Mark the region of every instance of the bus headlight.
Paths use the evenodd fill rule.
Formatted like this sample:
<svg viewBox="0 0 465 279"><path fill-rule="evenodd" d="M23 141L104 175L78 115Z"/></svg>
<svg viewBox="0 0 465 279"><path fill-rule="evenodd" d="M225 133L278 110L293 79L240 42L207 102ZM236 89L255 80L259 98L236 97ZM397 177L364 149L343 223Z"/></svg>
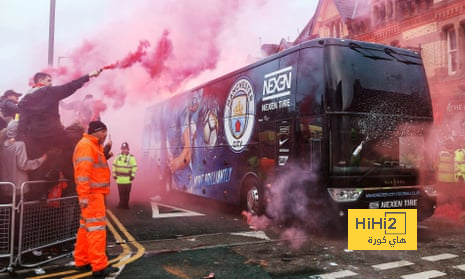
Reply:
<svg viewBox="0 0 465 279"><path fill-rule="evenodd" d="M424 191L428 196L433 197L437 196L438 195L437 190L433 185L425 185L423 189L424 189Z"/></svg>
<svg viewBox="0 0 465 279"><path fill-rule="evenodd" d="M355 189L347 188L349 189L332 188L328 188L328 191L332 199L337 202L352 202L358 200L363 191L363 190L359 189Z"/></svg>

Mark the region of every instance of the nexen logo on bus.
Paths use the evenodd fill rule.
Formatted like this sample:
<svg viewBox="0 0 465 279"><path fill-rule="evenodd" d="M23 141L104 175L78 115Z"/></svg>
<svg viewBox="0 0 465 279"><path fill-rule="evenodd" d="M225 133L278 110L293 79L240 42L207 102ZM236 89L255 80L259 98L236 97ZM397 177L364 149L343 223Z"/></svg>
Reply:
<svg viewBox="0 0 465 279"><path fill-rule="evenodd" d="M274 72L269 73L264 76L263 91L263 101L267 101L287 96L291 94L292 69L292 65ZM269 111L283 108L290 107L290 99L284 99L277 102L273 101L262 105L262 111Z"/></svg>

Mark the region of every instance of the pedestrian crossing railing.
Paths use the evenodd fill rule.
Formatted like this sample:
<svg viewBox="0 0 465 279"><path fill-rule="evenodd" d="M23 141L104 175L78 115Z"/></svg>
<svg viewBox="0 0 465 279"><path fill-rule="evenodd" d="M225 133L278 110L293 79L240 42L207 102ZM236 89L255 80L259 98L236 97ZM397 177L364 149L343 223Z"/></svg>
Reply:
<svg viewBox="0 0 465 279"><path fill-rule="evenodd" d="M29 181L22 184L19 197L12 196L10 203L0 205L0 212L1 224L9 224L4 227L0 224L0 256L9 257L8 266L3 268L4 271L11 271L17 267L36 267L71 255L76 234L79 225L80 211L76 194L52 198L46 197L37 199L30 196L25 195L25 191L26 187L33 188L31 187L45 186L44 189L51 189L60 181L50 181L42 180L40 181ZM10 243L7 248L5 243Z"/></svg>

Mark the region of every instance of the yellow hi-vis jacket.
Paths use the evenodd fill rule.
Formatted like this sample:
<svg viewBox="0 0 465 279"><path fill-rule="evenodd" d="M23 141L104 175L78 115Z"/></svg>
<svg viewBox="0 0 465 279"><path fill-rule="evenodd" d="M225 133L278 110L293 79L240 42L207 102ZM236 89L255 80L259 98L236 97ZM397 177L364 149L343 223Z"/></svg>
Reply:
<svg viewBox="0 0 465 279"><path fill-rule="evenodd" d="M136 161L135 157L131 154L124 154L120 153L122 154L117 155L113 162L113 168L112 166L113 175L116 180L116 184L131 184L132 179L134 179L136 174L137 168Z"/></svg>
<svg viewBox="0 0 465 279"><path fill-rule="evenodd" d="M456 150L455 151L455 161L454 159L455 167L455 181L458 182L465 182L465 149L458 149Z"/></svg>

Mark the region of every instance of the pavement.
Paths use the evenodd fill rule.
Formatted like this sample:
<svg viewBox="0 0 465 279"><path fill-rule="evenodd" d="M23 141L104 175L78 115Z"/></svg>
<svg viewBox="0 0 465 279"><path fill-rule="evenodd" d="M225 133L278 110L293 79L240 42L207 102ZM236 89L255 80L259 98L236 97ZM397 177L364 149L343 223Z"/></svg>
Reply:
<svg viewBox="0 0 465 279"><path fill-rule="evenodd" d="M272 242L264 233L251 231L246 224L237 220L223 220L226 232L219 233L205 228L210 221L206 218L199 218L196 226L184 224L181 218L175 230L171 232L167 230L167 235L158 235L154 237L153 233L162 231L147 227L154 224L168 226L168 219L161 219L146 226L139 224L138 220L150 220L152 212L148 208L140 209L135 208L130 211L119 211L113 207L108 213L107 253L111 264L120 268L120 272L109 278L129 278L133 279L142 278L190 279L199 278L272 278L261 267L261 262L252 262L246 257L236 252L233 248ZM72 254L53 261L43 266L32 268L18 268L11 273L0 273L0 278L49 278L91 278L91 272L84 272L74 269ZM204 234L191 234L191 236L173 235L174 232L185 231L198 233L200 227L204 229ZM133 226L139 227L136 231Z"/></svg>
<svg viewBox="0 0 465 279"><path fill-rule="evenodd" d="M260 263L251 262L245 257L234 251L235 247L264 243L271 241L259 238L263 236L259 231L256 235L222 234L208 235L203 235L192 237L181 237L173 239L140 242L133 240L128 240L109 242L107 252L112 265L120 268L120 272L109 278L129 278L133 279L144 278L184 279L195 278L272 278L260 267ZM2 273L0 278L27 278L92 278L90 272L81 272L74 269L71 255L37 268L19 269L12 274Z"/></svg>

